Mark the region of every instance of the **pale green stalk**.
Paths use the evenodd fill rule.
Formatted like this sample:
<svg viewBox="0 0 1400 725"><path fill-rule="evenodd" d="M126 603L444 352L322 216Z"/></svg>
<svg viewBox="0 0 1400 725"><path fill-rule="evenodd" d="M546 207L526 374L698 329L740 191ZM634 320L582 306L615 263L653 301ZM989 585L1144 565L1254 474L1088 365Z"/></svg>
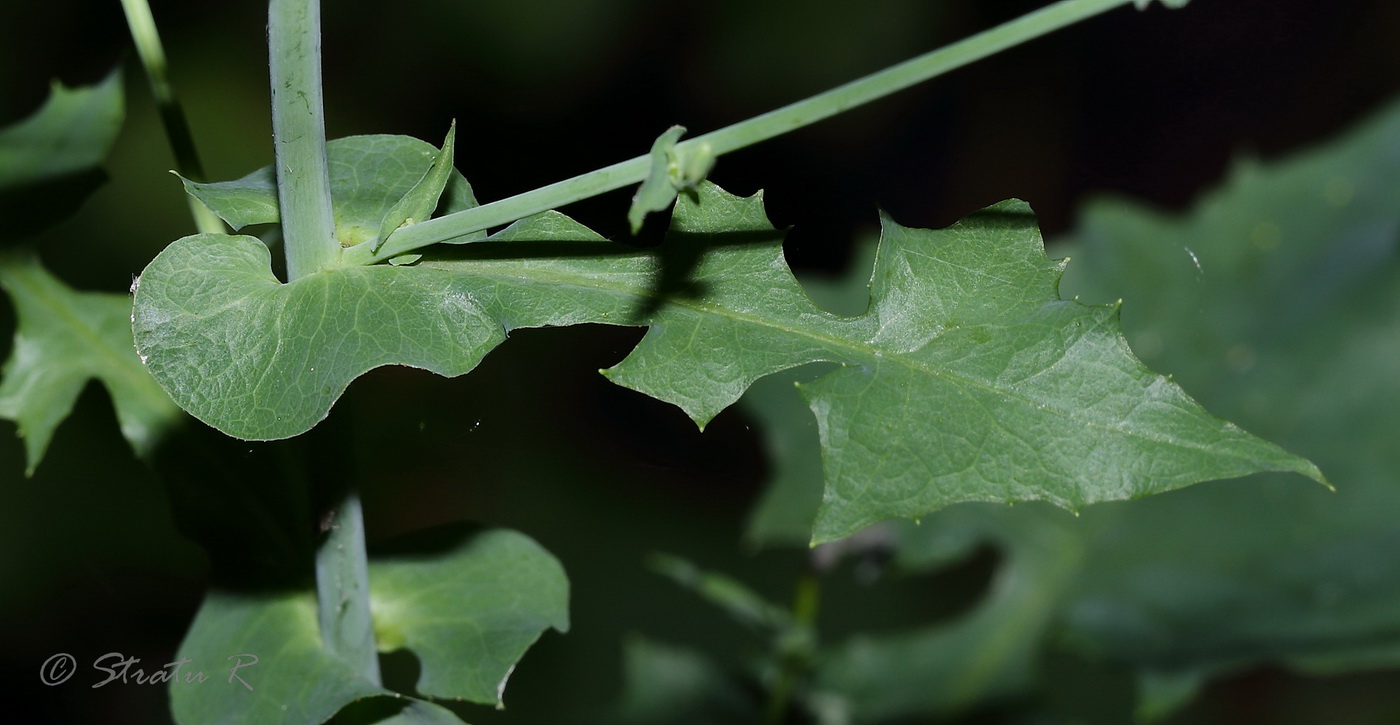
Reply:
<svg viewBox="0 0 1400 725"><path fill-rule="evenodd" d="M354 667L360 676L376 684L382 683L369 600L369 580L362 506L357 492L352 489L342 500L332 515L326 537L316 554L316 572L319 626L325 648Z"/></svg>
<svg viewBox="0 0 1400 725"><path fill-rule="evenodd" d="M334 235L322 102L319 0L270 0L269 37L274 138L280 206L289 282L338 265L340 247ZM325 648L349 664L362 677L378 685L381 679L370 608L366 546L362 510L357 492L350 486L330 518L327 536L315 555L319 626Z"/></svg>
<svg viewBox="0 0 1400 725"><path fill-rule="evenodd" d="M1131 4L1136 0L1063 0L984 32L804 100L676 145L678 155L693 146L708 142L716 156L761 142L870 102L1027 41L1120 6ZM377 251L363 244L346 250L342 261L347 264L370 264L421 248L641 182L649 172L650 156L640 156L592 172L485 205L406 227L393 234Z"/></svg>
<svg viewBox="0 0 1400 725"><path fill-rule="evenodd" d="M269 38L272 97L272 116L280 208L289 282L313 273L338 266L341 248L334 234L326 145L322 94L319 2L315 0L270 0Z"/></svg>
<svg viewBox="0 0 1400 725"><path fill-rule="evenodd" d="M168 78L166 58L154 20L146 0L121 0L131 34L149 81L164 128L175 158L177 170L181 176L197 181L206 180L183 109ZM225 228L221 220L193 196L185 195L197 229L201 233L225 233Z"/></svg>

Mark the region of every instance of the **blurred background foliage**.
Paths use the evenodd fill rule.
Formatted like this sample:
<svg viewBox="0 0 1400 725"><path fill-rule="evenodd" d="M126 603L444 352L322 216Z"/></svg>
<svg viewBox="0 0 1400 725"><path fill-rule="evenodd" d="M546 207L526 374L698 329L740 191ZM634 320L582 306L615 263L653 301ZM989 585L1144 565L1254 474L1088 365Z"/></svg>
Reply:
<svg viewBox="0 0 1400 725"><path fill-rule="evenodd" d="M775 602L789 602L810 556L802 546L756 547L744 527L765 483L786 465L767 448L761 412L726 411L701 434L678 410L612 386L595 373L624 356L640 331L592 328L522 331L465 379L446 381L413 370L380 370L355 384L317 440L271 446L204 438L169 454L169 467L231 487L296 445L329 445L363 483L372 541L447 520L478 520L519 529L560 557L572 581L574 630L544 637L512 678L505 711L466 710L472 723L608 722L623 689L624 656L718 679L740 709L754 694L729 674L746 668L769 644L646 566L651 552L668 551L739 580ZM819 274L843 269L875 227L877 205L907 226L941 227L984 205L1013 195L1033 203L1050 238L1081 226L1084 200L1107 190L1169 212L1184 210L1243 156L1267 161L1346 129L1400 91L1400 7L1382 0L1196 0L1184 11L1116 11L871 106L721 160L711 178L736 194L763 190L775 225L793 225L786 248L796 268ZM405 3L331 2L324 7L328 134L399 133L437 140L454 117L459 123L457 164L486 201L640 154L672 122L702 133L1013 18L1043 3L1017 0L647 3L600 0L422 1ZM169 661L203 591L211 560L185 533L212 545L216 562L252 558L257 536L238 529L240 509L181 497L128 452L102 389L92 386L34 477L26 480L20 441L0 434L0 581L0 680L50 722L159 722L167 718L164 687L43 688L34 673L48 655L70 651L83 663L117 650L155 667ZM90 84L125 62L129 117L107 166L109 180L72 219L47 232L38 246L48 266L75 287L119 292L166 243L192 231L172 163L115 1L10 2L0 33L0 124L28 115L43 100L51 79ZM271 161L263 3L196 4L152 2L210 179L236 178ZM986 600L995 578L1037 546L990 536L933 544L923 565L906 550L903 576L884 575L877 556L839 564L824 575L818 629L823 642L954 621ZM1397 674L1375 671L1307 678L1255 663L1210 687L1173 722L1388 723L1400 719ZM1138 684L1115 661L1068 648L1033 659L1038 677L1025 691L949 718L954 722L1125 722ZM1097 279L1084 289L1129 299L1125 322L1139 353L1221 414L1265 420L1276 407L1207 396L1247 382L1190 372L1191 340L1155 357L1133 333L1134 291ZM625 192L566 210L609 237L625 238ZM1327 439L1350 438L1353 421L1322 416ZM1304 435L1290 446L1329 465ZM0 324L6 351L14 316L6 304ZM1308 400L1304 392L1273 386L1270 395ZM1079 235L1084 264L1093 266L1092 242ZM1360 417L1372 433L1394 417ZM1212 241L1200 238L1191 247L1206 259ZM648 224L642 241L657 240L662 227Z"/></svg>

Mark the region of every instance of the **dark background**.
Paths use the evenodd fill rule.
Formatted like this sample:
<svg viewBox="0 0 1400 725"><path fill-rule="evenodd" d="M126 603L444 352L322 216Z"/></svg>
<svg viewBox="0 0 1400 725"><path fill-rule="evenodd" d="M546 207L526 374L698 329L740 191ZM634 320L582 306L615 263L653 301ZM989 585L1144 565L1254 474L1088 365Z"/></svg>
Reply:
<svg viewBox="0 0 1400 725"><path fill-rule="evenodd" d="M874 229L879 207L907 226L941 227L983 205L1014 195L1034 204L1048 237L1070 228L1085 195L1113 190L1179 209L1215 182L1234 157L1272 157L1338 131L1400 90L1400 5L1382 0L1197 0L1182 11L1120 9L851 113L721 159L711 179L737 194L764 190L773 223L791 227L786 250L798 270L838 270L858 237ZM366 490L370 537L381 538L444 520L471 519L518 528L561 557L574 588L572 633L546 635L512 679L506 714L471 710L472 722L573 722L605 706L617 692L621 635L632 631L708 649L737 662L756 645L717 613L644 569L645 554L664 549L736 575L779 600L787 600L803 551L749 552L739 542L744 517L764 479L765 457L744 416L729 410L701 434L675 409L611 386L594 372L620 360L639 331L581 328L520 333L466 379L446 381L412 371L381 369L355 385L331 421ZM497 199L645 152L653 138L674 122L702 134L1019 16L1042 3L977 0L623 2L619 0L328 2L323 10L328 134L401 133L439 142L452 118L459 122L457 162L483 200ZM41 688L35 674L44 657L66 650L83 662L117 650L156 666L170 661L201 594L208 568L203 553L178 532L164 484L131 456L115 427L105 392L93 385L62 427L35 478L25 479L20 441L0 434L0 689L40 708L37 722L158 722L166 717L163 687ZM46 263L75 287L119 292L166 243L192 231L164 141L116 1L15 0L0 23L0 124L23 117L43 101L50 79L89 84L125 61L129 117L109 164L110 183L39 244ZM155 1L153 8L211 180L235 178L271 162L263 4ZM1305 680L1263 669L1215 686L1180 722L1316 722L1308 706L1396 699L1394 673ZM944 578L861 587L848 573L828 590L823 635L920 622L976 594L991 563L974 561ZM1072 684L1100 705L1066 705L1087 722L1116 722L1127 706L1121 678L1089 667ZM566 210L609 237L624 238L628 192L616 192ZM3 304L0 325L8 341L14 314ZM249 445L250 461L272 447ZM974 717L999 722L996 709Z"/></svg>

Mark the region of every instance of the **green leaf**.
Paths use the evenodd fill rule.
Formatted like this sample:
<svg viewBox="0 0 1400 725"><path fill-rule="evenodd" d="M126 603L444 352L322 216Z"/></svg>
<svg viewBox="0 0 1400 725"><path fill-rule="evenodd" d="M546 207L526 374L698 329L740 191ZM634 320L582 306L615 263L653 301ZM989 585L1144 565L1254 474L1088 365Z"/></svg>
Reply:
<svg viewBox="0 0 1400 725"><path fill-rule="evenodd" d="M27 118L0 131L0 217L6 221L0 231L0 241L28 238L55 222L71 215L104 179L99 167L119 132L124 115L123 92L119 71L114 71L96 85L69 89L55 80L50 96L43 106Z"/></svg>
<svg viewBox="0 0 1400 725"><path fill-rule="evenodd" d="M557 561L526 536L496 529L471 533L459 527L445 527L391 544L386 557L370 561L370 583L373 614L384 651L406 646L417 654L423 667L418 688L422 694L499 705L501 691L514 663L546 627L567 628L567 581ZM172 712L182 725L260 722L322 723L354 701L382 697L402 701L406 707L387 723L459 723L449 711L430 703L412 700L359 677L351 667L322 648L312 591L234 592L214 589L206 597L176 657L185 663L180 682L171 683ZM205 672L205 683L183 682L184 674ZM236 672L245 684L229 677L232 666L247 664Z"/></svg>
<svg viewBox="0 0 1400 725"><path fill-rule="evenodd" d="M425 195L437 182L433 170L445 168L449 177L441 194L442 213L461 211L477 205L471 186L463 176L449 165L436 164L440 154L450 158L451 148L442 151L421 140L398 135L364 135L328 141L327 150L337 238L346 247L378 239L382 227L396 206L417 189L413 211L422 214L417 196ZM280 219L274 167L268 166L235 181L203 183L182 179L186 190L236 230L255 224L277 223ZM457 243L482 238L485 234L474 234L450 240ZM427 207L428 213L439 205L436 201Z"/></svg>
<svg viewBox="0 0 1400 725"><path fill-rule="evenodd" d="M272 274L267 248L251 237L199 235L178 240L156 257L142 274L132 319L138 348L153 376L182 408L228 435L251 440L271 440L299 435L321 421L352 380L374 367L399 363L451 376L466 373L504 336L503 327L607 321L611 313L597 309L575 317L572 299L523 298L518 307L547 315L533 318L516 309L483 316L477 295L497 293L469 277L423 265L358 267L329 270L282 286ZM422 141L394 136L364 136L329 143L338 234L344 235L378 222L421 177L437 150ZM234 226L277 220L271 168L237 181L204 185L191 184L198 198ZM602 238L559 214L547 213L505 229L493 239L508 241L521 234L542 242L603 242ZM475 204L465 180L448 184L448 208ZM627 316L628 299L614 300L617 320ZM527 274L548 275L548 263L537 265ZM375 194L399 195L385 201ZM360 168L363 179L349 174Z"/></svg>
<svg viewBox="0 0 1400 725"><path fill-rule="evenodd" d="M180 411L143 368L134 350L129 326L130 300L124 295L76 292L48 273L33 254L11 254L0 257L0 284L14 303L18 319L14 346L0 382L0 417L15 421L25 442L28 474L38 466L57 426L66 418L81 391L91 378L101 380L111 395L122 433L140 455L150 454L168 428L181 420Z"/></svg>
<svg viewBox="0 0 1400 725"><path fill-rule="evenodd" d="M568 631L568 580L558 561L527 536L508 530L489 530L474 533L457 527L446 527L405 538L390 553L379 549L370 561L371 603L379 648L386 652L405 646L416 654L422 666L417 692L431 697L460 699L501 706L501 696L517 661L546 628Z"/></svg>
<svg viewBox="0 0 1400 725"><path fill-rule="evenodd" d="M453 121L440 152L435 156L430 167L423 176L389 211L382 220L374 247L375 252L400 226L420 222L430 218L455 170L453 166L454 144L456 125Z"/></svg>
<svg viewBox="0 0 1400 725"><path fill-rule="evenodd" d="M782 261L781 235L768 224L757 199L739 200L706 184L695 199L679 201L668 240L672 259L695 260L679 292L650 321L651 329L632 355L607 373L617 383L679 405L701 425L736 399L756 378L808 362L831 361L845 367L803 388L822 434L827 488L814 533L815 541L835 540L886 517L917 517L961 500L1016 501L1043 499L1074 510L1097 501L1140 497L1201 481L1267 470L1287 470L1322 480L1314 466L1207 414L1173 384L1149 371L1131 355L1117 330L1116 307L1091 307L1059 300L1056 289L1061 265L1046 258L1029 209L1019 202L1004 202L945 231L909 230L887 219L872 280L870 310L857 318L839 318L813 306Z"/></svg>
<svg viewBox="0 0 1400 725"><path fill-rule="evenodd" d="M269 165L238 180L221 182L201 183L180 177L186 193L196 198L235 230L240 230L247 226L255 224L274 223L281 219L276 189L276 178L274 168Z"/></svg>
<svg viewBox="0 0 1400 725"><path fill-rule="evenodd" d="M473 297L473 289L444 272L416 267L375 266L331 269L283 285L272 275L268 249L254 237L205 234L183 238L163 250L144 271L135 298L133 322L137 349L150 372L182 408L225 433L249 440L273 440L298 435L321 421L352 380L373 368L393 364L420 367L449 377L470 371L505 336L499 325L486 316Z"/></svg>

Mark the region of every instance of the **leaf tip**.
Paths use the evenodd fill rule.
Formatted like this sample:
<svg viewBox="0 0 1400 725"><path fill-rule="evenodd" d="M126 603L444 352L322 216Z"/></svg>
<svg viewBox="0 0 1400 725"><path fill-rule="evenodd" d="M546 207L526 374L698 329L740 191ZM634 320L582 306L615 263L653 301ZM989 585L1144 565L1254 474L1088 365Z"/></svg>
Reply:
<svg viewBox="0 0 1400 725"><path fill-rule="evenodd" d="M1320 484L1330 492L1335 493L1337 490L1320 468L1310 461L1306 459L1300 459L1304 465L1294 469L1295 472L1308 478Z"/></svg>

